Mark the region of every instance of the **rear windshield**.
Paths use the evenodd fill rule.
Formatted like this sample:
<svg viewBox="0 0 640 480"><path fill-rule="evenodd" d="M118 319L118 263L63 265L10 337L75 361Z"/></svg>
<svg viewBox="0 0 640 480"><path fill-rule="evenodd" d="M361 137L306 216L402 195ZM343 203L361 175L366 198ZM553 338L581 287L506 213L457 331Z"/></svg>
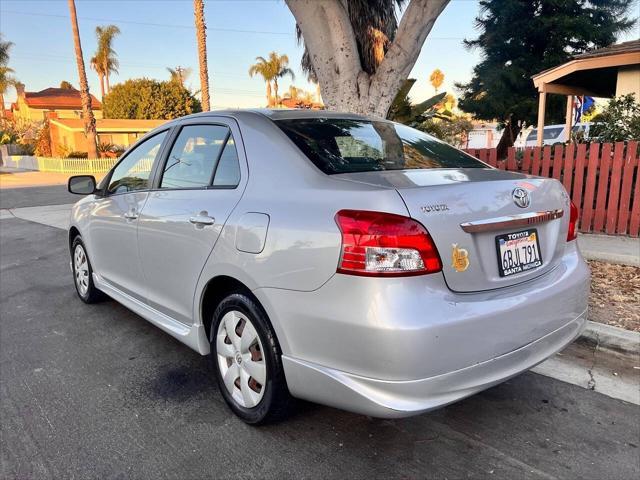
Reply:
<svg viewBox="0 0 640 480"><path fill-rule="evenodd" d="M422 132L406 126L389 122L346 119L309 118L280 120L275 122L284 132L320 170L327 174L393 170L447 168L487 168L485 164L453 147Z"/></svg>

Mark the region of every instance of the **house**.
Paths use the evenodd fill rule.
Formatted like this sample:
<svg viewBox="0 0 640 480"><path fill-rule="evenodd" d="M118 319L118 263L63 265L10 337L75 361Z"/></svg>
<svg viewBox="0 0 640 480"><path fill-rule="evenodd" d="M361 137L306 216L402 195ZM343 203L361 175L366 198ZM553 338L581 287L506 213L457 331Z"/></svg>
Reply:
<svg viewBox="0 0 640 480"><path fill-rule="evenodd" d="M49 117L52 112L58 118L81 118L82 114L82 105L79 91L74 89L52 88L48 88L38 92L26 92L24 84L16 84L17 100L12 105L12 112L13 118L17 121L21 120L30 122L37 121L42 121ZM102 118L102 104L97 98L91 95L93 113L96 118Z"/></svg>
<svg viewBox="0 0 640 480"><path fill-rule="evenodd" d="M121 147L127 147L149 131L164 123L165 120L112 119L96 119L96 126L99 143L106 143ZM84 152L88 150L87 140L84 132L84 121L79 118L56 118L50 117L49 123L50 127L51 150L54 156L63 156L73 151Z"/></svg>
<svg viewBox="0 0 640 480"><path fill-rule="evenodd" d="M566 131L570 131L572 127L574 96L585 96L607 98L611 98L631 93L635 94L636 101L640 101L640 40L634 40L599 49L586 53L574 56L571 60L565 63L541 72L533 76L533 82L539 93L538 122L537 131L543 131L547 94L557 94L567 96ZM543 138L541 134L538 138L538 146L542 145Z"/></svg>

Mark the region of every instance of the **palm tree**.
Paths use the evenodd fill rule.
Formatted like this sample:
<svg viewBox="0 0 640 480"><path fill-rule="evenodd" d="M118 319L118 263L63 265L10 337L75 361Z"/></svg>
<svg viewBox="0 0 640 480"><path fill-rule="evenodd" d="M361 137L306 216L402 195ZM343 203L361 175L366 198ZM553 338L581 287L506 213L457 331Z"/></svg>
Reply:
<svg viewBox="0 0 640 480"><path fill-rule="evenodd" d="M249 73L252 77L257 74L261 74L267 85L267 93L268 107L279 104L278 87L278 79L288 75L294 80L295 76L292 70L288 66L289 60L287 54L280 55L275 52L270 52L268 60L260 56L256 58L257 63L250 67ZM273 83L273 97L272 94L272 81Z"/></svg>
<svg viewBox="0 0 640 480"><path fill-rule="evenodd" d="M98 42L98 46L94 56L91 60L91 66L98 74L100 82L102 96L110 90L109 78L111 73L118 73L119 63L115 52L112 47L113 38L121 32L116 25L108 25L106 26L98 26L95 31Z"/></svg>
<svg viewBox="0 0 640 480"><path fill-rule="evenodd" d="M88 144L88 158L98 158L97 145L96 122L92 111L91 100L82 51L76 9L74 0L68 0L75 52L79 78L81 102L82 101L84 126Z"/></svg>
<svg viewBox="0 0 640 480"><path fill-rule="evenodd" d="M192 69L179 66L173 68L168 67L166 68L170 75L170 81L180 83L183 87L185 80L192 74Z"/></svg>
<svg viewBox="0 0 640 480"><path fill-rule="evenodd" d="M204 4L203 0L194 0L194 13L198 48L200 81L201 85L201 101L203 111L210 111L210 103L209 84L207 60L206 41L206 27L204 13Z"/></svg>
<svg viewBox="0 0 640 480"><path fill-rule="evenodd" d="M249 71L249 75L252 77L258 74L262 76L266 84L267 107L273 106L273 102L272 93L271 83L275 77L275 73L272 65L263 57L260 56L255 58L257 62L250 67Z"/></svg>
<svg viewBox="0 0 640 480"><path fill-rule="evenodd" d="M430 82L434 88L435 90L436 95L438 92L439 87L443 84L444 78L444 73L440 70L436 68L431 74L430 77Z"/></svg>
<svg viewBox="0 0 640 480"><path fill-rule="evenodd" d="M0 118L4 118L5 112L4 95L11 86L15 86L17 82L15 78L10 74L14 72L7 64L9 60L9 51L13 44L12 42L6 41L2 41L2 37L0 33Z"/></svg>
<svg viewBox="0 0 640 480"><path fill-rule="evenodd" d="M295 80L295 76L292 70L288 67L289 61L287 54L279 55L275 52L271 52L269 56L269 61L272 63L275 74L273 79L274 89L274 94L276 103L279 103L278 90L278 78L282 78L288 74L292 80Z"/></svg>

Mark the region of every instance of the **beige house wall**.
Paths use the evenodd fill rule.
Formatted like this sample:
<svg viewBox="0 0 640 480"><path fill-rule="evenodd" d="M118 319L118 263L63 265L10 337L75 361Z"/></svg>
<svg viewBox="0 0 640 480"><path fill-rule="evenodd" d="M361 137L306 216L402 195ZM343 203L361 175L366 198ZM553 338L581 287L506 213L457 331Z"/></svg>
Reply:
<svg viewBox="0 0 640 480"><path fill-rule="evenodd" d="M55 112L58 118L81 118L82 114L82 110L66 109L54 109L56 110L32 108L28 106L22 97L18 97L17 102L17 107L14 113L15 118L31 122L38 121L42 121L47 118L49 112ZM102 112L100 109L94 109L93 112L96 119L103 119Z"/></svg>
<svg viewBox="0 0 640 480"><path fill-rule="evenodd" d="M630 65L630 66L619 67L616 88L616 96L625 95L625 94L634 93L636 101L640 102L640 65Z"/></svg>

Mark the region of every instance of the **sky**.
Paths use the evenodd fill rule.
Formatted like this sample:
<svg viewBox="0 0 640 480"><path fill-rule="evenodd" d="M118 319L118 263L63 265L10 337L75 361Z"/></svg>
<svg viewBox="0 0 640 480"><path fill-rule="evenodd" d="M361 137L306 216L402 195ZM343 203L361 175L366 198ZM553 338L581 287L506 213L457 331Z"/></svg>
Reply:
<svg viewBox="0 0 640 480"><path fill-rule="evenodd" d="M287 54L296 77L293 82L287 78L280 83L280 92L285 92L290 84L314 92L299 66L303 48L296 43L295 20L283 0L205 0L205 14L207 26L207 44L212 108L258 107L266 104L264 83L259 76L251 78L247 71L257 55L267 56L270 51ZM76 0L76 5L82 45L91 92L99 97L98 77L88 63L96 48L95 26L114 24L122 30L113 45L120 62L119 74L111 77L112 85L131 78L142 77L168 79L167 67L186 66L194 71L186 83L196 91L199 87L197 54L192 0L115 0L110 1ZM67 0L0 0L0 29L4 39L13 42L9 66L15 70L15 77L25 84L27 91L37 91L60 84L63 79L78 84ZM410 77L418 79L410 94L413 101L422 101L435 93L427 78L436 67L445 73L444 89L454 93L454 83L469 81L473 67L480 58L479 52L465 50L462 39L475 37L474 19L479 13L478 0L452 0L438 19L425 43ZM7 103L16 99L12 89L6 97Z"/></svg>

